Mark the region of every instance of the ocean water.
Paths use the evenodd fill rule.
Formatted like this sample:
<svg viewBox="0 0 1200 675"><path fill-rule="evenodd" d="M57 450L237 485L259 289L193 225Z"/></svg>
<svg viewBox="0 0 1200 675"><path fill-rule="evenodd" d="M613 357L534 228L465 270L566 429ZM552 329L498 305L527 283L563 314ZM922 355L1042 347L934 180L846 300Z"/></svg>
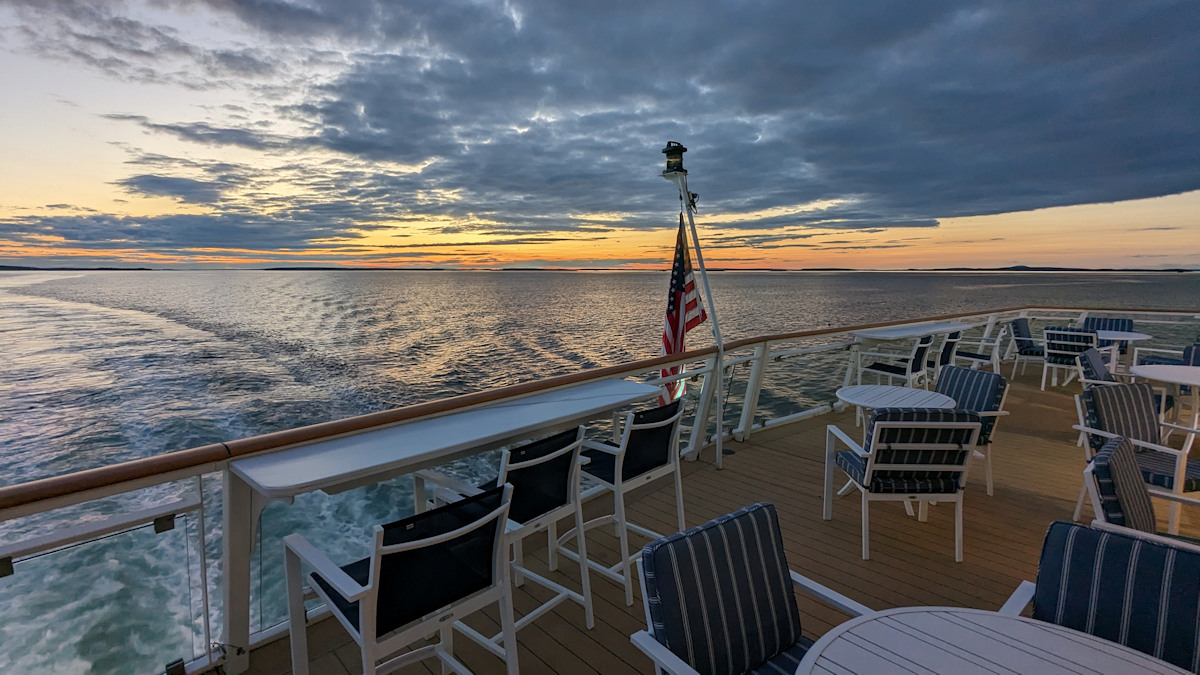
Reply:
<svg viewBox="0 0 1200 675"><path fill-rule="evenodd" d="M17 483L171 451L657 355L665 303L667 273L579 272L201 271L193 272L0 272L0 484ZM141 530L18 563L16 573L0 582L0 672L109 673L150 672L202 648L197 523L194 513L162 536ZM791 331L1033 304L1144 308L1173 306L1194 309L1200 294L1199 274L949 273L718 273L709 277L725 340ZM305 495L292 506L273 505L265 512L254 621L267 626L284 617L279 536L297 530L354 558L372 524L403 516L411 509L411 485L403 478L337 495ZM43 534L65 521L83 521L196 493L194 483L183 482L113 498L75 510L0 524L0 539L10 541ZM802 409L814 396L793 375L777 375L760 403L771 413ZM205 478L209 586L218 578L220 503L216 476ZM495 458L485 455L452 468L467 474L487 474ZM704 326L689 335L692 347L712 344ZM1192 337L1148 330L1168 344ZM805 372L834 374L840 364L831 362Z"/></svg>

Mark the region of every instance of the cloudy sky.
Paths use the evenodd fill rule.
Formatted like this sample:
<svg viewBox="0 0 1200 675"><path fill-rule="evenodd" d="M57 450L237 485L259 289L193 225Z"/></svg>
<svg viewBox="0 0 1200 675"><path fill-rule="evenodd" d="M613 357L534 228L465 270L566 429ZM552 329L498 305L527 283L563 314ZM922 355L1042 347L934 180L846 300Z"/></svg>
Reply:
<svg viewBox="0 0 1200 675"><path fill-rule="evenodd" d="M1200 267L1200 2L1151 0L1023 2L655 2L535 0L172 0L132 1L0 0L0 264L182 267L322 265L405 267L666 267L680 204L671 184L659 178L667 139L686 144L690 189L700 194L698 223L706 257L713 267L907 267L1032 265Z"/></svg>

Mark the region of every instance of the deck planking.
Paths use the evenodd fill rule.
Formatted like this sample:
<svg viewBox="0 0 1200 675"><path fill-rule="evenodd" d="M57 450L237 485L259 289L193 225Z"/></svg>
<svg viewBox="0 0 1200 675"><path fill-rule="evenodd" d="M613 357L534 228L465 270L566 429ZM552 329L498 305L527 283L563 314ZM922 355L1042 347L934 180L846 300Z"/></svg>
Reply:
<svg viewBox="0 0 1200 675"><path fill-rule="evenodd" d="M690 527L757 501L772 501L778 510L789 567L875 609L920 605L997 609L1022 580L1034 578L1043 535L1053 520L1071 520L1082 479L1083 451L1075 445L1073 386L1039 391L1040 370L1012 382L1006 407L1012 413L1000 420L993 447L995 496L986 495L982 461L972 465L964 507L964 563L954 562L953 505L932 506L925 524L907 516L901 503L874 503L871 509L871 560L861 560L860 505L857 490L835 500L832 521L821 520L826 424L836 424L855 437L853 412L834 413L752 434L746 442L728 442L723 471L714 468L711 448L697 461L684 463L685 518ZM566 602L519 632L521 673L653 673L652 664L629 642L629 635L645 626L639 591L632 606L625 606L623 587L592 574L596 627L587 631L581 606ZM309 627L311 671L320 675L361 673L357 647L333 619ZM675 530L675 498L669 478L638 492L629 507L630 520L665 533ZM815 638L848 617L800 593L798 600L804 632ZM289 641L282 639L253 650L250 673L257 675L290 673ZM455 641L455 655L477 673L503 673L503 662L459 635ZM589 556L610 564L620 557L610 528L599 528L588 535ZM515 592L514 602L520 615L550 593L531 583ZM472 616L467 622L488 635L499 630L495 609ZM577 564L560 556L559 571L551 574L570 587L578 588ZM545 547L531 548L528 540L526 556L535 569L546 569ZM1185 510L1181 533L1200 535L1200 517L1189 518ZM441 672L435 661L428 661L400 672L423 673ZM603 498L588 503L589 516L611 509L611 501ZM1092 519L1090 504L1083 509L1083 521ZM835 470L836 489L846 478ZM1158 509L1163 530L1167 508ZM640 547L645 541L635 537L632 546Z"/></svg>

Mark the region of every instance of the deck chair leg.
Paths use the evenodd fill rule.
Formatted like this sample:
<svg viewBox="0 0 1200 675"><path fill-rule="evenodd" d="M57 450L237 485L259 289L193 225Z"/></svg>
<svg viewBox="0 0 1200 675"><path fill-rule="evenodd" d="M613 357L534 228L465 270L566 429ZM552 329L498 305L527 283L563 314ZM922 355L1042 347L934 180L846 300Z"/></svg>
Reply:
<svg viewBox="0 0 1200 675"><path fill-rule="evenodd" d="M591 630L594 626L594 617L593 600L590 583L590 569L586 549L586 535L581 504L577 500L575 508L575 527L580 571L582 595L584 602L586 625ZM557 543L550 543L552 549L557 547Z"/></svg>
<svg viewBox="0 0 1200 675"><path fill-rule="evenodd" d="M955 558L956 562L963 562L963 502L961 492L959 498L956 502L955 521Z"/></svg>
<svg viewBox="0 0 1200 675"><path fill-rule="evenodd" d="M919 501L917 509L917 516L918 522L927 522L928 518L929 502L925 501Z"/></svg>
<svg viewBox="0 0 1200 675"><path fill-rule="evenodd" d="M1170 506L1169 518L1168 533L1172 535L1177 535L1178 531L1179 517L1182 505L1178 502L1172 502Z"/></svg>
<svg viewBox="0 0 1200 675"><path fill-rule="evenodd" d="M1084 502L1087 496L1087 488L1086 483L1081 486L1081 490L1077 502L1073 517L1073 522L1079 522L1080 518L1081 518Z"/></svg>
<svg viewBox="0 0 1200 675"><path fill-rule="evenodd" d="M557 522L550 522L547 528L547 557L549 570L556 571L558 567L558 552L555 543L558 539L557 534Z"/></svg>
<svg viewBox="0 0 1200 675"><path fill-rule="evenodd" d="M1041 381L1041 390L1044 391L1046 386L1046 382L1048 371L1049 370L1044 363L1042 376Z"/></svg>
<svg viewBox="0 0 1200 675"><path fill-rule="evenodd" d="M628 531L623 496L618 488L615 501L615 520L619 529L619 536L622 576L625 588L626 604L632 607L633 599L631 573L629 561L629 552Z"/></svg>
<svg viewBox="0 0 1200 675"><path fill-rule="evenodd" d="M519 675L519 667L517 654L518 648L512 598L511 591L501 596L498 602L501 622L504 650L504 658L506 665L507 675Z"/></svg>
<svg viewBox="0 0 1200 675"><path fill-rule="evenodd" d="M684 509L682 478L680 467L676 467L674 474L676 501L679 532L683 532L686 528Z"/></svg>
<svg viewBox="0 0 1200 675"><path fill-rule="evenodd" d="M862 556L863 560L869 560L869 497L868 492L862 491L861 495L862 507Z"/></svg>
<svg viewBox="0 0 1200 675"><path fill-rule="evenodd" d="M515 566L520 567L524 567L523 540L519 539L512 543L512 560ZM524 583L524 575L519 571L514 569L512 577L512 585L515 587L521 587Z"/></svg>
<svg viewBox="0 0 1200 675"><path fill-rule="evenodd" d="M439 643L440 648L449 654L453 654L453 638L454 632L453 623L449 623L440 630ZM449 665L445 660L439 659L441 662L441 671L442 675L449 675L451 669Z"/></svg>
<svg viewBox="0 0 1200 675"><path fill-rule="evenodd" d="M992 449L990 444L987 444L985 452L985 473L986 491L989 496L994 496L992 461Z"/></svg>
<svg viewBox="0 0 1200 675"><path fill-rule="evenodd" d="M823 520L832 520L832 510L834 458L834 442L832 437L827 432L827 437L824 472L823 509L822 514Z"/></svg>
<svg viewBox="0 0 1200 675"><path fill-rule="evenodd" d="M298 675L308 675L309 671L306 627L306 616L304 606L300 558L289 549L285 549L285 578L288 594L289 626L292 666L292 672Z"/></svg>

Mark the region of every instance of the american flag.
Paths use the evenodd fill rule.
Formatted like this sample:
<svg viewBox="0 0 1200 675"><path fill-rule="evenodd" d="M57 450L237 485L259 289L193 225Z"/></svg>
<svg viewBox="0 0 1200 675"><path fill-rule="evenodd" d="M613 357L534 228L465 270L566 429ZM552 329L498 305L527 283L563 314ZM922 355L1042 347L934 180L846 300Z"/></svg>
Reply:
<svg viewBox="0 0 1200 675"><path fill-rule="evenodd" d="M662 355L669 355L685 351L684 340L686 333L706 320L707 316L702 306L696 286L690 259L684 227L682 212L680 218L667 304L665 324L662 339ZM683 395L685 387L682 379L666 384L668 397L660 397L660 403L665 404ZM680 373L680 366L675 366L661 371L662 378Z"/></svg>

